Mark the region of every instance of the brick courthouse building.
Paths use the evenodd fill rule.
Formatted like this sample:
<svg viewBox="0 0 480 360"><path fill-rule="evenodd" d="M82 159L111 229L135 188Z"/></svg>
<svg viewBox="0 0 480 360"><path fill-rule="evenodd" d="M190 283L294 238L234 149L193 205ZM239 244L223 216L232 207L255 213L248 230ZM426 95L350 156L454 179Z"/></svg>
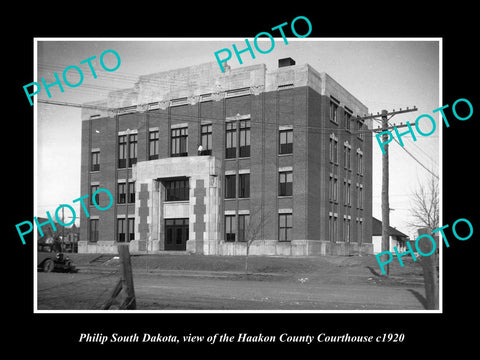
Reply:
<svg viewBox="0 0 480 360"><path fill-rule="evenodd" d="M106 100L88 104L82 111L81 194L92 194L99 188L107 188L114 197L113 205L105 211L89 206L89 219L82 211L79 252L116 253L116 242L130 242L131 252L184 251L200 254L244 255L247 241L254 237L249 253L271 255L302 255L372 253L371 219L372 159L372 139L368 132L358 133L368 127L355 117L367 114L367 108L327 74L318 72L308 65L296 65L291 58L279 60L279 68L269 71L262 65L245 66L220 72L217 63L211 63L142 76L133 88L111 92ZM107 194L101 191L97 196L101 207L110 203Z"/></svg>

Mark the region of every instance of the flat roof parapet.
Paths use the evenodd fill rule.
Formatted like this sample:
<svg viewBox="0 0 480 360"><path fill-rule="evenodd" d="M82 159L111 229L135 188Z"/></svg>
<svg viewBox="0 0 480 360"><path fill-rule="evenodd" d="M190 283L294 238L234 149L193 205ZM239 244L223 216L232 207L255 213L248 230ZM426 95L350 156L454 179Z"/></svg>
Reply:
<svg viewBox="0 0 480 360"><path fill-rule="evenodd" d="M265 64L259 64L234 68L227 67L225 73L220 71L216 62L211 62L140 76L134 87L130 88L111 91L108 95L106 100L86 103L88 107L97 106L98 110L87 108L82 108L82 120L86 120L94 116L114 116L115 113L140 112L157 108L165 109L170 106L189 104L194 104L200 101L212 100L220 100L225 97L239 96L249 94L258 94L265 91L276 91L284 88L309 86L320 94L329 96L333 94L342 104L349 104L354 114L362 115L369 112L367 107L358 100L326 73L320 73L307 64L297 65L292 64L267 71Z"/></svg>

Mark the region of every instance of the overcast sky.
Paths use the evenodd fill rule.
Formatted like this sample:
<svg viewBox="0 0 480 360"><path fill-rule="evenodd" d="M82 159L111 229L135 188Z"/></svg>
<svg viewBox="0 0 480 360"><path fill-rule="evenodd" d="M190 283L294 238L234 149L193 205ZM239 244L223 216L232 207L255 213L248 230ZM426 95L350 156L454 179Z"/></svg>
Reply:
<svg viewBox="0 0 480 360"><path fill-rule="evenodd" d="M270 69L276 69L278 58L291 57L299 64L307 63L320 72L326 72L369 108L369 112L377 113L383 109L390 110L416 106L419 111L401 115L397 115L390 120L391 124L409 121L413 124L420 114L430 114L437 122L437 131L429 137L417 136L417 141L413 143L409 135L404 137L405 149L435 174L439 174L441 125L437 114L432 114L432 110L441 106L440 71L440 45L438 39L407 39L399 40L379 39L345 40L333 39L290 39L287 45L280 37L269 54L256 53L256 58L252 60L247 52L242 55L244 62L241 66L234 56L228 63L232 68L263 63ZM103 41L65 39L54 41L44 39L37 42L37 79L44 77L47 83L54 81L53 73L57 72L60 78L65 67L72 65L80 66L84 73L83 83L75 88L64 86L64 92L60 93L57 86L51 88L51 99L44 90L37 95L38 99L80 104L105 98L109 90L132 87L139 75L154 73L208 62L215 61L214 52L236 43L239 49L243 48L244 38L226 39L198 39L190 40L161 38L156 41L140 39L110 39ZM79 213L79 204L72 204L72 200L86 194L80 194L81 115L80 108L37 103L36 215L43 218L48 209L53 217L55 209L61 203L71 204ZM416 236L408 226L411 195L421 182L425 182L431 175L403 149L396 143L392 142L390 148L390 219L391 225L411 236ZM373 137L373 216L381 220L381 150ZM105 73L98 61L101 53L109 48L114 50L121 56L121 64L118 70ZM92 63L98 76L94 80L86 64L80 65L80 61L94 56L98 57ZM115 66L116 60L110 53L105 59L106 66ZM73 84L78 80L73 69L68 78Z"/></svg>

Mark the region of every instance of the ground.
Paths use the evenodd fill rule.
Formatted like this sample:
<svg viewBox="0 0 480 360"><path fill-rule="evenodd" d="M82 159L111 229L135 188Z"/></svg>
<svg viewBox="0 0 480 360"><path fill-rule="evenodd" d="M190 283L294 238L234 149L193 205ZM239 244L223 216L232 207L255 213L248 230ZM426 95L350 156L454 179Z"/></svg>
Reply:
<svg viewBox="0 0 480 360"><path fill-rule="evenodd" d="M133 271L137 310L424 310L424 287L421 267L417 262L407 261L404 267L392 263L389 277L381 276L379 267L374 256L330 256L295 258L250 256L249 261L249 274L244 271L244 257L231 257L163 254L159 255L132 255L131 259ZM69 254L80 272L73 274L39 272L37 276L38 310L98 310L108 298L119 278L119 261L115 258L99 263L94 259L100 255L88 254ZM39 253L38 262L43 259L46 253Z"/></svg>

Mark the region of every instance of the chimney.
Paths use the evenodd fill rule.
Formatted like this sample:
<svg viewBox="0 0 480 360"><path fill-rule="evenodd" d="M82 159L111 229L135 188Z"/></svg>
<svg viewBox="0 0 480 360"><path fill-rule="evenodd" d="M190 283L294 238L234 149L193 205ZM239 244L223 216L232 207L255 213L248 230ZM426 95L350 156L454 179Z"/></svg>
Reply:
<svg viewBox="0 0 480 360"><path fill-rule="evenodd" d="M295 65L295 61L291 58L290 57L286 58L283 58L278 60L278 66L279 68L284 67L291 66Z"/></svg>

